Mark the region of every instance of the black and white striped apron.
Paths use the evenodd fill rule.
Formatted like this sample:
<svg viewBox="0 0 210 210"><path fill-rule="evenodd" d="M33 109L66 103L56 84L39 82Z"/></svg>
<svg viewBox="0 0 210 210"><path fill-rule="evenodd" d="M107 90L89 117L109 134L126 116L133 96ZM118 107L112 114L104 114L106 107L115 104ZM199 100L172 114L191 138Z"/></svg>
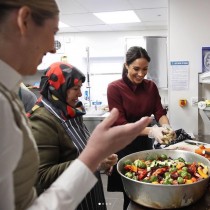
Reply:
<svg viewBox="0 0 210 210"><path fill-rule="evenodd" d="M60 117L59 112L54 106L52 109L52 105L49 102L42 98L42 102L47 110L49 111L59 119L60 119L61 123L65 130L68 134L76 148L77 148L78 156L82 152L85 147L90 134L87 128L83 122L82 116L77 116L77 117L66 120L65 120ZM97 176L98 181L96 184L79 205L76 210L106 210L106 203L103 190L103 186L100 174L101 173L97 171L95 174L96 178Z"/></svg>

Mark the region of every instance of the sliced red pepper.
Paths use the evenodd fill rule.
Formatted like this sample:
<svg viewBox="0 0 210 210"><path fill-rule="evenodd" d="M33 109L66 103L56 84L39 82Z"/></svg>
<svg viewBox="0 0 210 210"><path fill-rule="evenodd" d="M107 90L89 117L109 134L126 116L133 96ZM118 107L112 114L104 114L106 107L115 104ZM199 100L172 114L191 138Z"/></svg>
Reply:
<svg viewBox="0 0 210 210"><path fill-rule="evenodd" d="M137 167L133 165L127 165L123 168L126 170L129 170L135 172L137 172Z"/></svg>
<svg viewBox="0 0 210 210"><path fill-rule="evenodd" d="M155 176L159 176L158 175L162 174L167 171L167 168L158 168L157 170L153 172L154 177Z"/></svg>
<svg viewBox="0 0 210 210"><path fill-rule="evenodd" d="M144 179L147 175L147 170L145 169L138 169L138 173L137 171L138 176L138 180L140 180Z"/></svg>

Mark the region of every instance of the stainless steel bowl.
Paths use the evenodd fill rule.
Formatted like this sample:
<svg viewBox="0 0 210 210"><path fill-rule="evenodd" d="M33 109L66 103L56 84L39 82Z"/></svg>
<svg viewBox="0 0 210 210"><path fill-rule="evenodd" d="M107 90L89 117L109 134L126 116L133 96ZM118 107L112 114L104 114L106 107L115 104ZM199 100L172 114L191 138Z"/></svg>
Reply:
<svg viewBox="0 0 210 210"><path fill-rule="evenodd" d="M210 162L204 157L199 155L192 152L185 151L179 150L172 150L160 149L158 150L148 150L135 153L128 155L118 161L117 168L118 172L121 176L124 188L127 195L131 200L138 204L148 207L156 209L170 209L179 208L190 205L200 199L204 194L208 186L209 178L204 179L195 183L190 184L176 185L165 185L146 183L137 181L130 179L123 175L124 169L123 169L125 160L129 160L133 161L137 159L145 159L148 155L157 154L165 154L173 158L177 158L181 157L185 159L185 160L189 162L193 162L193 161L202 163L208 167L208 172L210 175Z"/></svg>

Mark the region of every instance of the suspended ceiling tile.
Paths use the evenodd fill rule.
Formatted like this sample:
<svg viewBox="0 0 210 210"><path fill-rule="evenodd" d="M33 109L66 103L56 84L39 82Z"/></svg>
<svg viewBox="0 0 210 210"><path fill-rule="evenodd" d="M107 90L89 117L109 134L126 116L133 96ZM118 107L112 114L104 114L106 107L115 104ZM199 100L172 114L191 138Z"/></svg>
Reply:
<svg viewBox="0 0 210 210"><path fill-rule="evenodd" d="M83 6L83 5L79 3L75 0L56 0L57 3L59 7L60 11L60 13L61 15L66 14L84 13L88 12Z"/></svg>
<svg viewBox="0 0 210 210"><path fill-rule="evenodd" d="M76 14L66 15L62 15L61 20L65 23L71 26L86 26L90 25L88 26L97 25L101 25L105 24L91 13L85 13L83 14Z"/></svg>
<svg viewBox="0 0 210 210"><path fill-rule="evenodd" d="M128 1L132 7L132 9L136 9L151 8L168 8L168 0L128 0Z"/></svg>
<svg viewBox="0 0 210 210"><path fill-rule="evenodd" d="M163 8L159 9L160 8L156 9L149 9L135 10L136 13L142 22L147 21L155 21L153 22L159 21L163 21L163 20L167 21L168 18L167 17L168 12L167 8Z"/></svg>
<svg viewBox="0 0 210 210"><path fill-rule="evenodd" d="M113 29L108 25L95 25L97 26L91 25L93 26L89 26L75 27L79 30L86 31L87 32L91 32L92 30L92 32L107 31L113 31Z"/></svg>
<svg viewBox="0 0 210 210"><path fill-rule="evenodd" d="M84 6L89 12L104 12L113 11L128 10L132 9L131 6L127 0L77 0L77 2Z"/></svg>

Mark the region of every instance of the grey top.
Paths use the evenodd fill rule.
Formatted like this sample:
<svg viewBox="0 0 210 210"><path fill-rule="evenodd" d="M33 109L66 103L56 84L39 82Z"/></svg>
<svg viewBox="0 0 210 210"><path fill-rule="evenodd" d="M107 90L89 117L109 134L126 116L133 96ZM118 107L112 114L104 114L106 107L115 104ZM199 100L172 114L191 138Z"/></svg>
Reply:
<svg viewBox="0 0 210 210"><path fill-rule="evenodd" d="M30 111L34 105L36 103L37 99L36 95L31 91L29 89L22 86L20 86L19 93L20 98L22 101L23 102L26 113Z"/></svg>

